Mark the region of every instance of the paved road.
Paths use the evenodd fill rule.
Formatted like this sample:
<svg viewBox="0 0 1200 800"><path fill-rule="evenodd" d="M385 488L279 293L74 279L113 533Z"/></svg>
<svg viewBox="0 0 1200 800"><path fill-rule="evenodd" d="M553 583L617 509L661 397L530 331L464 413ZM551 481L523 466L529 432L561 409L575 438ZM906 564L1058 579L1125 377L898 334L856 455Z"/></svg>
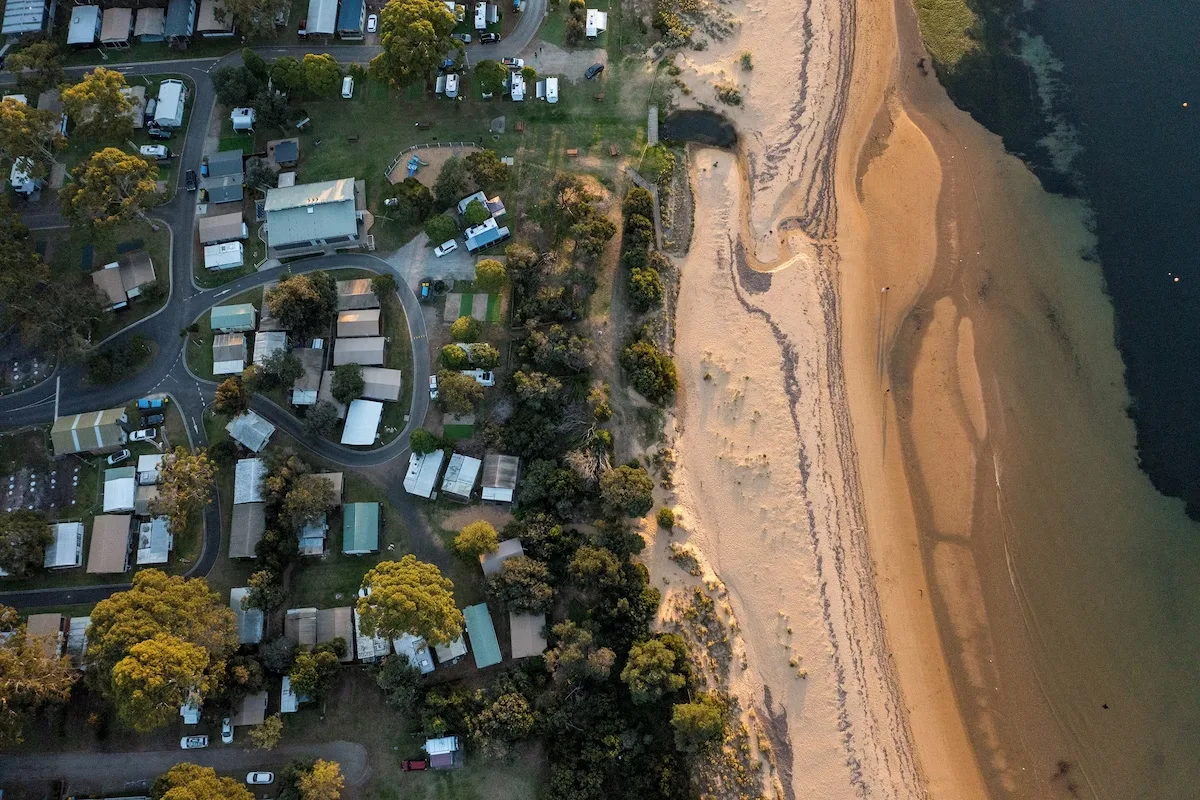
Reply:
<svg viewBox="0 0 1200 800"><path fill-rule="evenodd" d="M302 757L327 759L339 762L347 784L351 786L361 785L369 775L367 752L361 744L345 741L281 746L268 753L254 749L220 745L218 736L216 745L202 750L181 750L121 753L62 753L19 755L0 755L0 774L6 782L42 783L56 779L64 779L73 792L108 793L148 788L155 778L180 762L191 762L244 778L244 773L261 769L279 771L291 758Z"/></svg>

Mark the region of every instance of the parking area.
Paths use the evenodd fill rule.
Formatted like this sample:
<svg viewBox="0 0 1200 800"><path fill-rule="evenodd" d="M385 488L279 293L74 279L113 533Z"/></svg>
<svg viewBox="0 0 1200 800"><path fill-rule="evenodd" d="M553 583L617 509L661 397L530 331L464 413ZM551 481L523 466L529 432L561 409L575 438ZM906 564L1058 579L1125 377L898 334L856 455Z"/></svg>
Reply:
<svg viewBox="0 0 1200 800"><path fill-rule="evenodd" d="M440 258L436 257L432 248L428 246L428 238L423 231L386 259L395 268L398 278L417 291L421 280L426 278L443 280L452 285L454 280L474 281L474 269L477 258L467 252L461 244L458 249Z"/></svg>

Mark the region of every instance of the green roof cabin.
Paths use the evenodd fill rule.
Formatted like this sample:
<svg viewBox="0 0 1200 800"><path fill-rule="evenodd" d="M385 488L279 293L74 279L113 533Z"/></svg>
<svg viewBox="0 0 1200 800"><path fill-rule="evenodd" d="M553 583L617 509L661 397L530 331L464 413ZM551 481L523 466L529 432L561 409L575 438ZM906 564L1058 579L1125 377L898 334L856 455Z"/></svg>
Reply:
<svg viewBox="0 0 1200 800"><path fill-rule="evenodd" d="M372 553L379 551L379 503L347 503L343 509L343 553L352 555Z"/></svg>
<svg viewBox="0 0 1200 800"><path fill-rule="evenodd" d="M486 604L478 604L462 609L473 655L477 668L483 668L500 663L502 659L499 642Z"/></svg>
<svg viewBox="0 0 1200 800"><path fill-rule="evenodd" d="M254 331L256 324L256 309L252 304L248 303L237 304L213 307L211 311L210 323L213 330L225 333Z"/></svg>

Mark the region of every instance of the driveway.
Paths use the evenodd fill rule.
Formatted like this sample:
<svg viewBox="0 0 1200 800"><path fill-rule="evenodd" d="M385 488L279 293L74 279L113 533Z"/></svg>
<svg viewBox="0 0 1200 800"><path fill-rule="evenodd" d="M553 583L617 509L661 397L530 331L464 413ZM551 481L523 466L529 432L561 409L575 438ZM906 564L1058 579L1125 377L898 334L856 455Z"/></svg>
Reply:
<svg viewBox="0 0 1200 800"><path fill-rule="evenodd" d="M366 749L360 744L344 740L324 743L286 745L269 752L245 748L216 746L205 749L118 753L62 753L0 756L0 774L5 782L39 783L57 779L66 780L68 793L130 793L144 782L147 790L154 779L177 763L188 762L212 768L244 779L246 773L259 769L278 771L291 759L297 757L320 758L339 762L348 786L361 785L369 775Z"/></svg>
<svg viewBox="0 0 1200 800"><path fill-rule="evenodd" d="M432 248L428 246L428 236L422 232L384 260L393 267L399 280L416 292L422 278L443 279L450 283L456 280L474 281L476 257L467 252L461 242L458 249L440 258L435 256Z"/></svg>

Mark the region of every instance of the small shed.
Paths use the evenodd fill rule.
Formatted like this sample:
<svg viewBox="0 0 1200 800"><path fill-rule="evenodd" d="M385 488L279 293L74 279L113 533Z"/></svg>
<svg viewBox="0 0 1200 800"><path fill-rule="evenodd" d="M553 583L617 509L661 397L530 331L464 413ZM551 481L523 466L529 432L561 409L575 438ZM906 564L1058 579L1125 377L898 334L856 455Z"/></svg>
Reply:
<svg viewBox="0 0 1200 800"><path fill-rule="evenodd" d="M292 690L291 685L290 677L285 675L282 680L280 702L280 713L295 713L298 709L299 703L308 701L308 698L302 698Z"/></svg>
<svg viewBox="0 0 1200 800"><path fill-rule="evenodd" d="M246 336L241 333L227 333L214 336L212 348L213 352L213 376L233 374L240 374L245 368L248 350Z"/></svg>
<svg viewBox="0 0 1200 800"><path fill-rule="evenodd" d="M133 511L135 506L134 499L136 488L136 467L131 466L105 470L104 475L103 506L104 512L125 511Z"/></svg>
<svg viewBox="0 0 1200 800"><path fill-rule="evenodd" d="M451 457L441 484L442 490L449 498L465 502L470 500L475 485L479 478L482 462L478 459L458 453L453 453Z"/></svg>
<svg viewBox="0 0 1200 800"><path fill-rule="evenodd" d="M265 504L260 502L238 504L233 506L228 557L233 558L255 558L257 545L265 533Z"/></svg>
<svg viewBox="0 0 1200 800"><path fill-rule="evenodd" d="M199 240L202 245L210 245L248 238L248 229L241 211L202 217L199 220Z"/></svg>
<svg viewBox="0 0 1200 800"><path fill-rule="evenodd" d="M276 353L287 349L287 333L283 331L259 331L255 337L255 342L253 364L262 365L271 356Z"/></svg>
<svg viewBox="0 0 1200 800"><path fill-rule="evenodd" d="M340 442L342 445L369 446L374 444L378 435L378 429L382 418L383 404L377 401L361 399L355 399L350 403Z"/></svg>
<svg viewBox="0 0 1200 800"><path fill-rule="evenodd" d="M489 453L484 456L481 485L481 495L484 502L511 504L514 500L518 479L520 461L517 456Z"/></svg>
<svg viewBox="0 0 1200 800"><path fill-rule="evenodd" d="M486 604L478 604L462 609L476 667L480 669L500 663L502 656L492 620Z"/></svg>
<svg viewBox="0 0 1200 800"><path fill-rule="evenodd" d="M264 449L275 431L275 426L253 411L247 411L235 418L227 424L226 429L234 440L254 453L259 453Z"/></svg>
<svg viewBox="0 0 1200 800"><path fill-rule="evenodd" d="M299 138L280 139L267 142L267 159L281 168L291 168L298 162L299 144Z"/></svg>
<svg viewBox="0 0 1200 800"><path fill-rule="evenodd" d="M337 337L374 337L380 335L380 309L360 309L343 311L339 313L337 321Z"/></svg>
<svg viewBox="0 0 1200 800"><path fill-rule="evenodd" d="M232 109L230 116L232 127L235 132L253 132L256 119L256 112L254 108L250 107L239 107Z"/></svg>
<svg viewBox="0 0 1200 800"><path fill-rule="evenodd" d="M373 636L366 634L363 630L359 613L355 608L353 615L356 638L356 652L358 660L365 663L376 663L388 655L390 648L389 639L377 634Z"/></svg>
<svg viewBox="0 0 1200 800"><path fill-rule="evenodd" d="M379 525L380 503L346 503L343 509L343 554L354 555L371 553L379 551Z"/></svg>
<svg viewBox="0 0 1200 800"><path fill-rule="evenodd" d="M157 485L138 485L135 490L134 510L134 514L138 516L150 516L150 504L158 499L160 492Z"/></svg>
<svg viewBox="0 0 1200 800"><path fill-rule="evenodd" d="M136 557L136 564L141 565L163 564L168 562L170 553L174 544L174 539L169 530L167 517L158 516L139 524Z"/></svg>
<svg viewBox="0 0 1200 800"><path fill-rule="evenodd" d="M587 9L585 20L585 34L587 39L594 39L607 29L608 13L597 9Z"/></svg>
<svg viewBox="0 0 1200 800"><path fill-rule="evenodd" d="M356 337L336 340L333 361L334 366L341 366L347 364L357 364L365 366L379 366L384 363L385 343L384 337L375 336L373 337Z"/></svg>
<svg viewBox="0 0 1200 800"><path fill-rule="evenodd" d="M393 402L398 400L401 387L402 377L401 370L378 367L364 367L362 371L364 382L363 399Z"/></svg>
<svg viewBox="0 0 1200 800"><path fill-rule="evenodd" d="M486 576L498 574L504 561L510 558L524 556L523 548L519 539L515 538L505 540L500 542L496 551L479 557L482 570Z"/></svg>
<svg viewBox="0 0 1200 800"><path fill-rule="evenodd" d="M262 489L262 485L268 471L266 461L261 458L238 459L235 468L234 504L255 503L260 503L265 501Z"/></svg>
<svg viewBox="0 0 1200 800"><path fill-rule="evenodd" d="M371 280L367 278L343 280L337 281L338 307L339 311L373 308L379 308L380 304L376 295L371 286Z"/></svg>
<svg viewBox="0 0 1200 800"><path fill-rule="evenodd" d="M434 769L451 769L463 766L463 755L458 736L448 736L435 739L428 739L423 747L430 757L430 766Z"/></svg>
<svg viewBox="0 0 1200 800"><path fill-rule="evenodd" d="M265 718L268 700L267 691L263 690L256 693L248 695L244 698L238 711L234 716L232 721L233 727L261 725Z"/></svg>
<svg viewBox="0 0 1200 800"><path fill-rule="evenodd" d="M325 546L329 527L326 514L321 514L319 519L304 526L298 531L299 547L299 554L303 556L323 556L325 552Z"/></svg>
<svg viewBox="0 0 1200 800"><path fill-rule="evenodd" d="M129 545L132 517L128 515L109 515L105 514L94 517L88 557L87 572L93 574L124 573L128 568Z"/></svg>
<svg viewBox="0 0 1200 800"><path fill-rule="evenodd" d="M234 32L234 24L233 15L225 10L223 0L201 0L198 18L196 24L196 31L208 38L223 38L233 36ZM218 9L225 13L218 15Z"/></svg>
<svg viewBox="0 0 1200 800"><path fill-rule="evenodd" d="M83 523L79 521L50 524L52 540L45 548L43 565L45 569L63 569L76 568L83 565L83 544L85 532Z"/></svg>
<svg viewBox="0 0 1200 800"><path fill-rule="evenodd" d="M240 644L257 644L262 641L264 629L264 615L261 609L244 607L243 602L250 591L249 587L231 588L230 595L230 607L233 611L236 618Z"/></svg>
<svg viewBox="0 0 1200 800"><path fill-rule="evenodd" d="M404 487L407 492L427 499L433 496L437 481L445 456L444 450L436 450L426 454L411 453L409 467L403 482Z"/></svg>
<svg viewBox="0 0 1200 800"><path fill-rule="evenodd" d="M439 664L454 664L467 654L468 650L463 636L461 634L457 639L447 645L435 645L434 649Z"/></svg>
<svg viewBox="0 0 1200 800"><path fill-rule="evenodd" d="M246 332L254 330L257 317L256 308L250 303L241 303L224 306L213 307L210 313L210 324L213 331L227 332Z"/></svg>
<svg viewBox="0 0 1200 800"><path fill-rule="evenodd" d="M547 649L547 642L545 634L546 624L546 614L519 614L509 611L509 617L512 657L516 659L540 655Z"/></svg>

